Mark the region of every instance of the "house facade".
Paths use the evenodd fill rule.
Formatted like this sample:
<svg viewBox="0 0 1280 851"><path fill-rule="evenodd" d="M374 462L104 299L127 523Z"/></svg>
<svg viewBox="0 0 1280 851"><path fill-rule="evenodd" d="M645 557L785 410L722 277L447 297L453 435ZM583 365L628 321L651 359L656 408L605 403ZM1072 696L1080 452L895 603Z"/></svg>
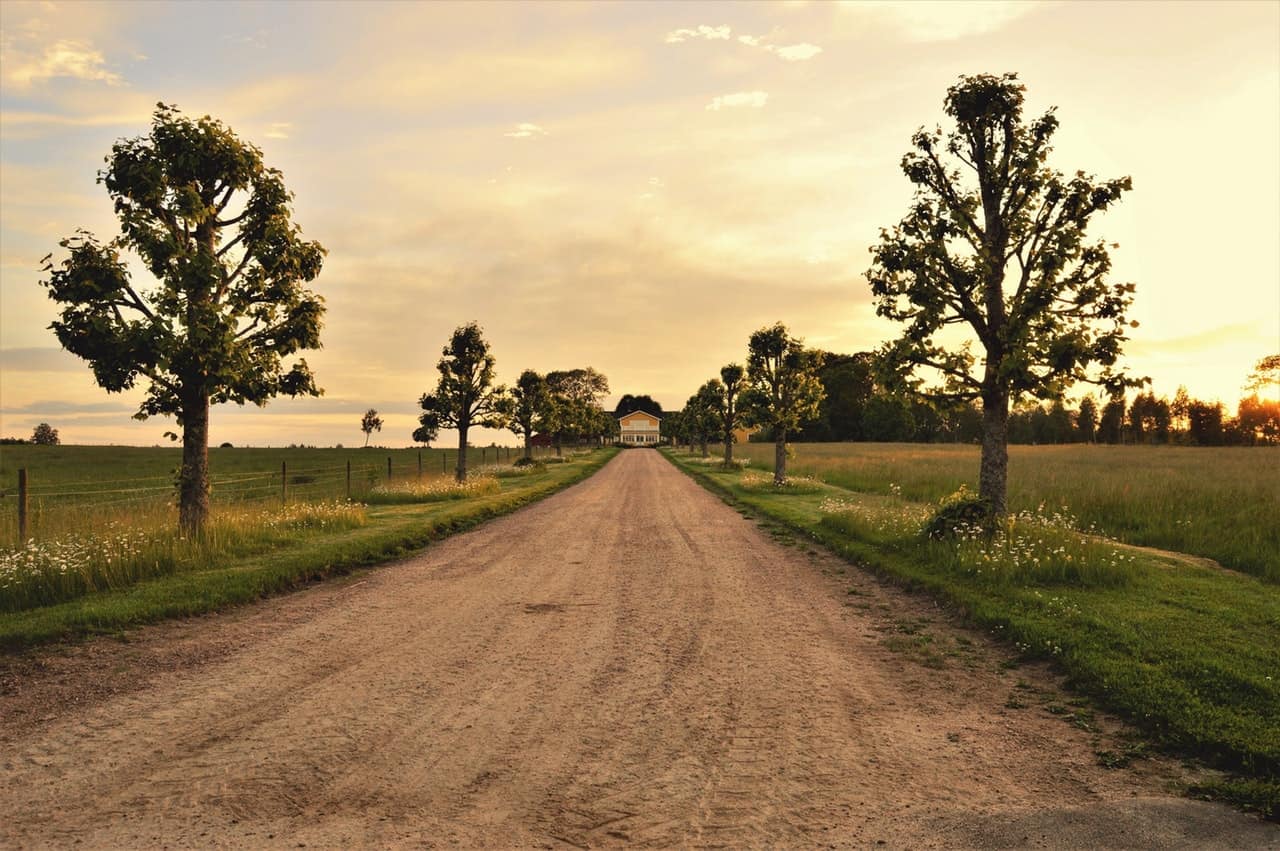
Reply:
<svg viewBox="0 0 1280 851"><path fill-rule="evenodd" d="M659 442L660 430L660 417L644 411L634 411L618 418L619 424L619 439L623 444L636 445L655 445Z"/></svg>

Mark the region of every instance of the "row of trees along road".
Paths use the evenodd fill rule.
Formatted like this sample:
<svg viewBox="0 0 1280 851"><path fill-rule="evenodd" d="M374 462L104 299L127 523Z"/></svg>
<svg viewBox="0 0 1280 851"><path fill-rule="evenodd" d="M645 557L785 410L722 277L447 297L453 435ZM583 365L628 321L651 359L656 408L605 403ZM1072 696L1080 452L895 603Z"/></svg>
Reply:
<svg viewBox="0 0 1280 851"><path fill-rule="evenodd" d="M821 353L806 349L802 340L793 337L781 322L754 332L749 339L747 365L730 364L720 369L720 377L708 380L686 403L684 410L663 422L667 432L674 440L700 444L703 457L708 455L708 441L718 438L724 442L724 466L731 466L734 431L741 426L756 426L768 430L775 443L774 482L785 483L788 435L817 414L823 391L817 373L821 363Z"/></svg>
<svg viewBox="0 0 1280 851"><path fill-rule="evenodd" d="M420 397L420 427L412 434L416 442L429 443L435 439L440 428L455 428L458 433L459 447L456 477L460 483L467 479L466 450L470 428L477 426L508 429L524 439L524 462L532 462L532 438L535 433L551 434L558 456L565 441L589 437L601 440L611 437L617 423L601 408L600 401L609 391L607 378L591 368L555 371L543 376L532 370L524 370L512 389L494 383L496 362L478 324L473 322L455 329L437 366L440 376L435 391Z"/></svg>
<svg viewBox="0 0 1280 851"><path fill-rule="evenodd" d="M1008 426L1008 442L1028 444L1098 443L1211 445L1268 445L1280 442L1280 401L1270 398L1280 386L1280 381L1266 379L1266 363L1280 363L1280 355L1260 360L1244 389L1252 394L1239 401L1235 416L1230 416L1220 403L1194 399L1181 387L1171 400L1148 390L1128 399L1085 396L1074 405L1062 399L1043 401L1024 399L1012 406ZM794 439L804 441L956 442L973 443L981 441L983 420L980 406L975 402L941 403L892 389L877 381L875 353L865 352L848 355L823 352L818 376L825 392L816 417L802 424ZM760 432L760 439L772 439L766 431Z"/></svg>

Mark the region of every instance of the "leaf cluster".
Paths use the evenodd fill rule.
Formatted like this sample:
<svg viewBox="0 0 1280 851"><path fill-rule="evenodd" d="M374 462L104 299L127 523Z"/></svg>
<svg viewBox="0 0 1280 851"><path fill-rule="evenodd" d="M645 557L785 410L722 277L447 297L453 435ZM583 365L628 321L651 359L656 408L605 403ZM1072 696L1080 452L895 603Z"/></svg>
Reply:
<svg viewBox="0 0 1280 851"><path fill-rule="evenodd" d="M741 397L741 408L745 424L768 428L776 434L799 428L801 424L817 415L823 394L822 386L817 374L821 364L820 353L804 348L802 340L792 337L785 326L779 323L752 333L749 342L746 369L746 388Z"/></svg>
<svg viewBox="0 0 1280 851"><path fill-rule="evenodd" d="M69 255L57 263L45 257L42 284L63 310L51 326L63 347L88 361L99 384L112 393L128 389L141 377L148 379L147 395L136 416L173 413L181 421L188 407L203 401L263 404L274 395L320 395L305 359L286 367L284 359L304 349L318 349L324 301L304 286L319 275L325 251L319 243L305 240L291 218L291 196L279 171L263 165L261 151L212 118L189 119L172 106L158 104L149 135L117 141L98 179L111 196L122 232L105 244L85 230L59 242ZM121 253L127 251L137 254L158 283L151 291L136 287Z"/></svg>
<svg viewBox="0 0 1280 851"><path fill-rule="evenodd" d="M1033 121L1023 121L1023 88L1014 74L965 76L946 93L945 110L954 123L950 131L919 129L901 169L917 189L910 211L898 225L882 231L868 276L880 315L905 324L902 336L882 349L883 381L957 401L1000 393L1058 399L1073 381L1087 381L1117 392L1138 383L1116 367L1125 334L1134 285L1107 283L1111 262L1107 244L1085 239L1091 218L1113 206L1131 187L1130 177L1102 181L1080 171L1070 178L1046 165L1058 121L1052 109ZM964 327L983 352L978 359L969 346L946 346L937 335L950 326ZM934 379L927 389L915 370L921 368Z"/></svg>

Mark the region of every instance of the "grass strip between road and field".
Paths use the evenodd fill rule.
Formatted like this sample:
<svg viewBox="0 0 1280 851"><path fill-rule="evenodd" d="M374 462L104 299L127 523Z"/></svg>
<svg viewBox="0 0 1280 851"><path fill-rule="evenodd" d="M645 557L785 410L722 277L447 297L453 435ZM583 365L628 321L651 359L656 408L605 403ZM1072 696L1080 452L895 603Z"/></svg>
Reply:
<svg viewBox="0 0 1280 851"><path fill-rule="evenodd" d="M848 561L914 589L922 590L957 607L970 621L1016 647L1024 659L1048 660L1066 675L1068 687L1131 722L1165 750L1200 759L1232 776L1188 790L1193 794L1224 799L1274 819L1280 818L1280 588L1244 574L1215 567L1199 560L1107 543L1126 552L1119 567L1082 566L1069 577L1037 576L1029 563L1026 577L963 566L943 544L924 540L917 531L930 506L893 497L856 492L809 479L777 491L758 473L721 469L718 465L668 450L663 453L680 469L727 502L814 539Z"/></svg>
<svg viewBox="0 0 1280 851"><path fill-rule="evenodd" d="M616 449L604 449L558 464L548 465L543 473L504 479L502 490L456 500L368 506L368 523L353 529L327 531L303 530L268 550L176 572L119 589L88 594L66 602L0 615L0 649L18 649L96 634L116 634L129 628L166 619L212 612L412 554L426 545L537 501L591 476L616 454Z"/></svg>

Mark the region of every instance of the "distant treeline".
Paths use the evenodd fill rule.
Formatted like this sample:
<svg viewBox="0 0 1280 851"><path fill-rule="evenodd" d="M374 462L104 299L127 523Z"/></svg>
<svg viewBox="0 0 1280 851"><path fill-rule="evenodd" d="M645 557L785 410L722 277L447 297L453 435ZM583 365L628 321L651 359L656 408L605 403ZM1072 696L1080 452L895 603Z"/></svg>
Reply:
<svg viewBox="0 0 1280 851"><path fill-rule="evenodd" d="M1109 443L1113 444L1280 445L1280 403L1251 396L1241 400L1233 417L1220 402L1207 402L1192 398L1180 387L1172 400L1148 390L1129 399L1097 400L1087 397L1074 404L1024 402L1013 409L1008 425L1009 442L1019 444ZM825 393L817 419L805 424L794 439L807 442L854 441L939 443L948 442L978 443L982 433L982 414L978 404L939 406L914 396L889 392L875 381L873 353L846 355L824 353L824 364L819 374ZM770 440L771 436L761 431L751 439Z"/></svg>

